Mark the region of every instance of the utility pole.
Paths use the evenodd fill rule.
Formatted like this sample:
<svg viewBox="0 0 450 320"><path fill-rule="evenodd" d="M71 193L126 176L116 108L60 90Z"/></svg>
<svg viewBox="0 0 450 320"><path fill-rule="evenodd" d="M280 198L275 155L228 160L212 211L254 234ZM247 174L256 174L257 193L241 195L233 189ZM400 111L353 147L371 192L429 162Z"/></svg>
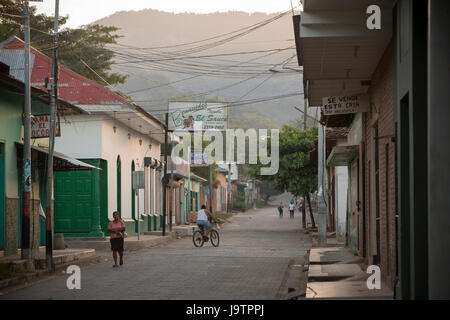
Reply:
<svg viewBox="0 0 450 320"><path fill-rule="evenodd" d="M213 174L212 169L213 163L211 163L209 167L210 182L209 191L210 195L209 193L210 201L210 211L212 214L212 203L213 197L212 193L213 188L212 183Z"/></svg>
<svg viewBox="0 0 450 320"><path fill-rule="evenodd" d="M24 132L23 159L23 177L22 200L22 216L21 249L21 258L28 261L28 268L32 269L33 267L31 263L30 238L31 199L31 126L31 97L30 74L30 32L29 9L29 1L25 0L23 4L24 32L24 38L25 44L24 57L25 61L24 66L24 85L25 89L23 119Z"/></svg>
<svg viewBox="0 0 450 320"><path fill-rule="evenodd" d="M325 192L323 183L325 171L324 173L324 169L325 143L325 127L319 122L318 135L318 195L317 199L318 207L318 241L319 245L324 245L327 241L326 237L327 211L325 200Z"/></svg>
<svg viewBox="0 0 450 320"><path fill-rule="evenodd" d="M227 201L228 203L227 208L227 212L230 213L231 213L232 205L232 201L231 184L231 163L229 163L228 168L229 169L228 176L228 183L227 188L228 194Z"/></svg>
<svg viewBox="0 0 450 320"><path fill-rule="evenodd" d="M138 236L138 240L140 240L140 216L139 199L139 190L137 187L135 190L135 196L137 199L137 219L138 233L137 231Z"/></svg>
<svg viewBox="0 0 450 320"><path fill-rule="evenodd" d="M303 197L302 216L302 226L305 231L306 229L306 200L308 195L306 193ZM308 103L308 99L306 96L304 99L304 111L303 115L304 121L303 128L306 132L307 128L307 113Z"/></svg>
<svg viewBox="0 0 450 320"><path fill-rule="evenodd" d="M165 146L164 163L163 184L163 236L167 235L166 234L166 226L167 206L167 192L166 188L167 182L166 184L167 166L167 154L168 150L167 146L168 142L168 112L166 112L165 127Z"/></svg>
<svg viewBox="0 0 450 320"><path fill-rule="evenodd" d="M170 208L169 213L170 211L169 224L169 229L170 233L172 230L172 226L173 218L172 219L173 213L173 206L174 198L173 200L174 195L173 191L174 173L174 162L172 156L173 156L174 140L174 135L172 131L171 140L171 159L170 157L171 165L171 173L170 192L171 192L170 197Z"/></svg>
<svg viewBox="0 0 450 320"><path fill-rule="evenodd" d="M53 230L52 225L53 219L52 204L53 182L53 164L54 146L56 126L57 100L57 88L58 68L57 57L58 35L59 2L59 0L55 0L54 34L53 45L52 78L50 101L50 125L49 146L49 150L47 162L47 174L46 197L47 195L46 204L46 261L47 269L52 271L54 270L53 261Z"/></svg>
<svg viewBox="0 0 450 320"><path fill-rule="evenodd" d="M190 212L191 214L191 208L190 204L191 200L191 188L190 190L191 184L191 169L189 165L189 169L188 186L188 196L187 207L186 205L187 210L189 225L191 224L191 217ZM188 158L191 165L191 148L189 145L188 150Z"/></svg>
<svg viewBox="0 0 450 320"><path fill-rule="evenodd" d="M304 130L307 130L307 112L308 104L308 100L306 97L304 100L304 106L303 121L304 123L303 124Z"/></svg>
<svg viewBox="0 0 450 320"><path fill-rule="evenodd" d="M228 167L229 171L228 174L228 178L227 193L228 191L227 200L227 212L230 213L232 212L232 201L231 182L231 162L230 162ZM228 104L227 109L227 129L230 129L230 107ZM228 156L228 152L234 152L234 149L233 151L228 148L227 149L227 158L231 159L232 158Z"/></svg>

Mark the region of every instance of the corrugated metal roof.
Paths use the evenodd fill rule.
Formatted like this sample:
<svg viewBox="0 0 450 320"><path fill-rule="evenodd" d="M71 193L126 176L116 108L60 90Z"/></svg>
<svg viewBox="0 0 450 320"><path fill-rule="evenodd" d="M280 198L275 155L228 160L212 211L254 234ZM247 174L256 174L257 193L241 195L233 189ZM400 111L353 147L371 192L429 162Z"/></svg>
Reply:
<svg viewBox="0 0 450 320"><path fill-rule="evenodd" d="M10 75L14 78L24 83L24 63L25 59L24 54L24 50L5 50L1 49L0 52L0 62L4 63L10 67ZM31 69L33 69L35 58L35 54L30 54L30 65Z"/></svg>
<svg viewBox="0 0 450 320"><path fill-rule="evenodd" d="M59 64L58 96L64 100L74 104L119 105L127 102L126 99L95 82ZM0 44L0 57L4 57L6 64L12 63L15 66L10 65L12 69L16 69L16 73L11 73L12 76L19 80L23 81L23 70L24 58L23 52L24 44L22 40L16 37L12 37ZM32 85L44 89L45 79L51 77L51 70L52 60L44 54L33 48L31 48L33 59L31 78Z"/></svg>
<svg viewBox="0 0 450 320"><path fill-rule="evenodd" d="M61 153L54 151L54 158L55 160L59 159L59 161L55 161L54 166L54 171L77 170L100 170L102 169L81 161ZM47 155L49 152L48 148L41 147L35 146L31 146L32 150L43 153ZM20 142L15 142L17 146L22 149L24 144Z"/></svg>

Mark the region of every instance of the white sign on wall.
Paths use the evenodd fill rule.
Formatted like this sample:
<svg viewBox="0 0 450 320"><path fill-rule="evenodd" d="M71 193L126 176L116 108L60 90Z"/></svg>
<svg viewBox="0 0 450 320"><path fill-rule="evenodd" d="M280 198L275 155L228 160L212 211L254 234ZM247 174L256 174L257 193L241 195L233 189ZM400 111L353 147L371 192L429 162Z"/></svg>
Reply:
<svg viewBox="0 0 450 320"><path fill-rule="evenodd" d="M179 130L181 129L194 130L194 125L197 121L202 123L202 130L209 130L213 129L220 130L226 130L227 128L228 117L227 110L227 104L221 103L188 102L169 102L169 113L168 126L169 130Z"/></svg>
<svg viewBox="0 0 450 320"><path fill-rule="evenodd" d="M324 115L329 115L344 114L364 112L369 112L370 110L369 95L346 95L345 96L323 97L323 104L322 109Z"/></svg>
<svg viewBox="0 0 450 320"><path fill-rule="evenodd" d="M44 115L33 115L31 121L31 138L45 138L50 136L50 115ZM56 120L56 129L55 136L59 137L61 135L60 132L60 125L58 117Z"/></svg>

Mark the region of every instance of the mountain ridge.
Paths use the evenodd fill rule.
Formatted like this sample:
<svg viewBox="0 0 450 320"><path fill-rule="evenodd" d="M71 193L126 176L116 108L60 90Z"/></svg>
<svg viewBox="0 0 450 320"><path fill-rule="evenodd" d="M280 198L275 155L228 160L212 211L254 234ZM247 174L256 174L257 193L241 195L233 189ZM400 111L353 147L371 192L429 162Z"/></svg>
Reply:
<svg viewBox="0 0 450 320"><path fill-rule="evenodd" d="M140 105L150 112L157 114L173 98L184 98L201 93L206 94L193 96L198 100L213 98L232 102L277 96L298 92L299 96L232 108L231 117L231 126L262 127L279 127L303 116L293 108L303 106L302 87L302 74L286 69L282 69L283 73L269 72L271 65L277 65L281 69L284 60L291 69L298 69L293 32L292 18L290 14L277 18L278 14L252 13L233 11L203 14L191 13L173 13L152 9L135 11L120 11L94 22L101 24L120 28L118 45L111 46L123 64L114 64L112 70L130 75L125 84L117 86L119 90L130 96ZM237 30L256 25L268 19L274 19L274 21L231 41L191 54L181 55L181 51L220 40L228 36L215 36L226 34L231 37L238 34ZM151 57L151 61L158 60L153 57L163 57L162 61L131 63L145 57ZM238 52L267 51L272 50L274 52L241 55L233 55ZM218 55L210 58L184 59L183 56ZM178 45L196 41L194 45ZM310 110L311 116L315 116L315 110ZM213 37L217 38L206 41L198 42ZM234 54L230 56L220 56L227 53ZM172 60L170 56L177 57ZM185 80L190 77L194 79Z"/></svg>

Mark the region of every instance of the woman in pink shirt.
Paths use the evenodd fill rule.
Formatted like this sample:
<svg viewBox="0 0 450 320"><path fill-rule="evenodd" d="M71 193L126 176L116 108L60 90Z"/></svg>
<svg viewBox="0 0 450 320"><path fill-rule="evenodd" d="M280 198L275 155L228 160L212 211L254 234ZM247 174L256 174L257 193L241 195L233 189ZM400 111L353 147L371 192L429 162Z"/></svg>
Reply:
<svg viewBox="0 0 450 320"><path fill-rule="evenodd" d="M110 222L108 226L108 230L110 233L110 237L111 249L113 252L113 258L115 263L112 267L118 267L117 260L117 253L119 253L120 259L120 265L123 265L124 238L126 227L124 221L120 219L119 212L115 211L113 215L114 220Z"/></svg>

